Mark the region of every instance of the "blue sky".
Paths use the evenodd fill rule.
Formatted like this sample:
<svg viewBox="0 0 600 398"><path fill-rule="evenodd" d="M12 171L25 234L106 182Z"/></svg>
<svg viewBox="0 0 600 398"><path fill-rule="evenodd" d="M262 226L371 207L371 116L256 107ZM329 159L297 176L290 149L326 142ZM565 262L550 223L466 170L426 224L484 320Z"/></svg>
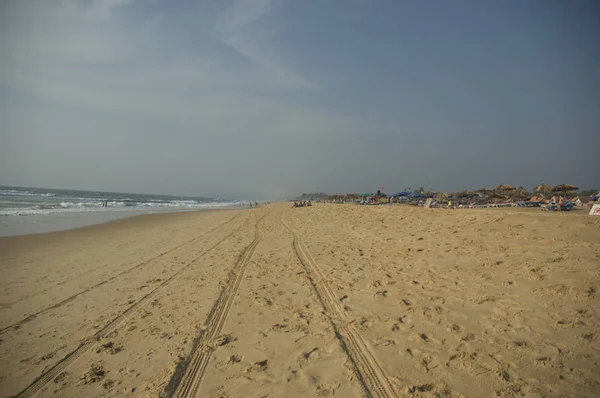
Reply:
<svg viewBox="0 0 600 398"><path fill-rule="evenodd" d="M277 197L318 189L334 192L369 191L383 185L390 190L421 186L435 190L454 190L494 186L502 182L518 185L572 183L585 188L600 187L600 174L593 172L600 144L600 3L594 1L415 1L317 0L165 1L159 0L49 1L4 1L0 5L0 185L14 185L183 194L209 194L215 192L262 192Z"/></svg>

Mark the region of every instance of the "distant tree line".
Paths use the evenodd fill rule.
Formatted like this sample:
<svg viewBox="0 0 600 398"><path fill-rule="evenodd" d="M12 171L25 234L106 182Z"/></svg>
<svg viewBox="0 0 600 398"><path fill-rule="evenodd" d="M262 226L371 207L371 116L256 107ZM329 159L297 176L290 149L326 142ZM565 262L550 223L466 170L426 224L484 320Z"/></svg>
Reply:
<svg viewBox="0 0 600 398"><path fill-rule="evenodd" d="M578 192L578 196L583 197L587 197L592 195L598 192L600 190L596 189L592 189L588 190L581 190Z"/></svg>
<svg viewBox="0 0 600 398"><path fill-rule="evenodd" d="M295 199L300 200L309 200L322 199L326 199L329 195L323 192L319 192L317 193L304 193Z"/></svg>

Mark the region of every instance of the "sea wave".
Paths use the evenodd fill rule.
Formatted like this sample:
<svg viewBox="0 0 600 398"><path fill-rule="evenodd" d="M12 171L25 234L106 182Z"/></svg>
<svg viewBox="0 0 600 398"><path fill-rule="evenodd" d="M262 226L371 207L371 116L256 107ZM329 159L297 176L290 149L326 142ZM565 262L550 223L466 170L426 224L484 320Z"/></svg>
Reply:
<svg viewBox="0 0 600 398"><path fill-rule="evenodd" d="M217 208L224 208L237 206L239 202L201 202L186 200L181 201L151 202L108 201L107 206L104 207L102 201L70 202L62 202L54 204L46 204L22 208L7 208L0 210L0 216L17 216L40 215L63 213L92 212L130 210L150 211L171 210L187 210Z"/></svg>
<svg viewBox="0 0 600 398"><path fill-rule="evenodd" d="M7 190L0 190L0 196L26 196L47 197L53 197L57 195L54 193L42 193L26 191L22 191L18 190L9 189Z"/></svg>

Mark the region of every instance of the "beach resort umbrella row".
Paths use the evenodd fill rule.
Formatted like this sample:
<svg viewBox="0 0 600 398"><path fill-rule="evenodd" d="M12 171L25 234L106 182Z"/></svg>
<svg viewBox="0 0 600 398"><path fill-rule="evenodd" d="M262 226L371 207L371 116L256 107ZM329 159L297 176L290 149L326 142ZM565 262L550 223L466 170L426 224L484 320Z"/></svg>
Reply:
<svg viewBox="0 0 600 398"><path fill-rule="evenodd" d="M450 198L466 198L479 196L480 198L508 200L509 199L524 200L531 197L532 194L526 189L522 187L516 188L509 184L503 183L491 189L483 188L475 191L469 190L450 194L441 192L437 193L429 192L425 193L406 191L398 192L387 196L392 197L401 197L416 198L434 197L438 200L442 200ZM579 187L569 184L562 184L552 187L547 184L540 184L533 188L533 192L545 194L549 192L561 193L565 194L579 190ZM376 193L364 193L362 194L356 194L336 195L336 197L344 197L347 199L366 198L376 196ZM380 196L386 196L385 193Z"/></svg>
<svg viewBox="0 0 600 398"><path fill-rule="evenodd" d="M579 188L576 186L569 184L562 184L552 187L546 184L540 184L533 188L534 192L542 193L553 192L560 192L564 193L577 191ZM516 189L516 188L508 184L500 184L491 191L484 189L479 190L480 193L488 194L492 192L503 193L512 193L520 197L525 197L530 196L529 192L523 188Z"/></svg>

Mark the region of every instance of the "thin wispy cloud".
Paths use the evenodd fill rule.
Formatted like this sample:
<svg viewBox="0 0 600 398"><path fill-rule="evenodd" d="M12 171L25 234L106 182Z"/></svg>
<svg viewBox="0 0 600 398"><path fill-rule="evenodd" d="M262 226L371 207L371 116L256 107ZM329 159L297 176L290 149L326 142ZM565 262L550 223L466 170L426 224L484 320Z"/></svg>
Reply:
<svg viewBox="0 0 600 398"><path fill-rule="evenodd" d="M260 25L260 19L270 14L273 0L259 0L253 1L235 0L217 21L212 31L216 39L229 46L252 62L266 69L270 76L284 87L317 88L316 84L297 74L283 63L274 52L273 46L269 43L264 41L264 35L262 43L252 37L252 31L247 27L253 24Z"/></svg>

